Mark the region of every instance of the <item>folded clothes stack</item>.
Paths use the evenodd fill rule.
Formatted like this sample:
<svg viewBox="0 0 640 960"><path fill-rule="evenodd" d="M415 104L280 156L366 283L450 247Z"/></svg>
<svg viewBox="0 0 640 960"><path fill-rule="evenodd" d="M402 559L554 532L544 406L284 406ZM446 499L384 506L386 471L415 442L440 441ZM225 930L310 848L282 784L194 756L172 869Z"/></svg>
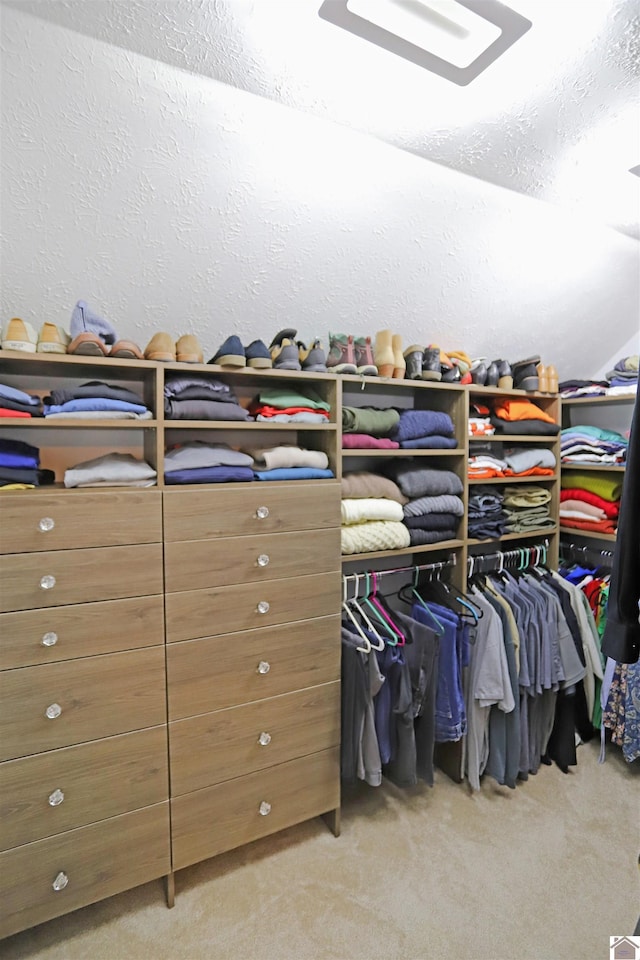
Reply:
<svg viewBox="0 0 640 960"><path fill-rule="evenodd" d="M409 531L411 545L418 545L435 543L456 538L459 520L464 511L461 495L463 491L462 481L456 474L448 470L425 468L410 463L392 465L388 473L409 501L404 507L404 522Z"/></svg>
<svg viewBox="0 0 640 960"><path fill-rule="evenodd" d="M369 407L355 407L343 406L342 411L342 428L343 434L359 434L374 438L388 438L393 436L394 430L400 419L400 413L394 409L380 409Z"/></svg>
<svg viewBox="0 0 640 960"><path fill-rule="evenodd" d="M21 418L42 417L42 403L39 397L35 397L25 392L4 384L0 383L0 418Z"/></svg>
<svg viewBox="0 0 640 960"><path fill-rule="evenodd" d="M253 459L250 455L233 449L226 444L201 441L189 441L169 448L165 453L164 468L165 483L169 485L178 484L254 481Z"/></svg>
<svg viewBox="0 0 640 960"><path fill-rule="evenodd" d="M564 474L561 481L560 504L560 525L590 532L616 534L622 488L622 480L620 475L606 476L599 474L572 472Z"/></svg>
<svg viewBox="0 0 640 960"><path fill-rule="evenodd" d="M454 437L454 425L450 416L444 412L428 410L402 410L399 415L399 420L392 432L392 438L400 442L400 447L408 449L453 449L458 445Z"/></svg>
<svg viewBox="0 0 640 960"><path fill-rule="evenodd" d="M264 448L245 450L253 458L255 479L264 481L277 480L305 480L328 479L334 478L334 473L328 467L328 455L322 451L304 449L293 445L280 445L272 448Z"/></svg>
<svg viewBox="0 0 640 960"><path fill-rule="evenodd" d="M551 416L530 400L526 399L501 399L494 401L491 422L497 433L509 435L544 435L555 436L560 431L560 427Z"/></svg>
<svg viewBox="0 0 640 960"><path fill-rule="evenodd" d="M473 488L469 495L468 506L468 537L480 540L488 540L499 539L505 531L506 515L503 510L503 504L504 496L503 491L495 487L481 485Z"/></svg>
<svg viewBox="0 0 640 960"><path fill-rule="evenodd" d="M85 419L89 420L104 419L151 419L153 415L138 395L125 387L98 381L91 381L76 387L55 389L44 400L44 414L47 419Z"/></svg>
<svg viewBox="0 0 640 960"><path fill-rule="evenodd" d="M64 484L66 488L99 487L146 487L155 486L157 481L156 471L146 462L131 455L113 452L100 457L78 463L65 471Z"/></svg>
<svg viewBox="0 0 640 960"><path fill-rule="evenodd" d="M349 473L343 476L341 488L342 495L341 512L342 519L341 536L341 548L344 555L404 548L410 545L409 531L402 522L403 514L402 506L406 501L398 486L389 478L372 473L362 471Z"/></svg>
<svg viewBox="0 0 640 960"><path fill-rule="evenodd" d="M563 381L559 384L561 399L568 399L583 397L593 397L606 395L608 385L607 381L571 379Z"/></svg>
<svg viewBox="0 0 640 960"><path fill-rule="evenodd" d="M553 476L556 466L556 457L552 450L541 448L530 448L526 447L521 449L511 449L504 451L502 459L493 453L480 453L469 457L468 466L469 478L478 479L487 479L497 477L536 476Z"/></svg>
<svg viewBox="0 0 640 960"><path fill-rule="evenodd" d="M470 411L468 423L468 433L470 437L480 437L493 435L496 431L495 426L491 423L490 416L491 411L487 405L477 402L470 402Z"/></svg>
<svg viewBox="0 0 640 960"><path fill-rule="evenodd" d="M51 483L54 479L53 472L40 470L40 454L38 448L22 441L10 439L0 439L0 490L29 489L44 483Z"/></svg>
<svg viewBox="0 0 640 960"><path fill-rule="evenodd" d="M261 389L259 395L252 402L249 407L249 411L257 421L272 422L328 423L330 416L330 404L325 401L310 387L304 386L304 395L291 387L277 387Z"/></svg>
<svg viewBox="0 0 640 960"><path fill-rule="evenodd" d="M563 429L561 433L561 458L563 463L577 465L584 464L589 465L594 464L603 466L612 465L620 465L625 462L628 448L628 441L624 436L617 432L588 425L578 425Z"/></svg>
<svg viewBox="0 0 640 960"><path fill-rule="evenodd" d="M554 526L555 522L550 515L551 492L543 487L532 485L506 486L504 490L504 509L506 516L505 532L514 533L525 533L544 528Z"/></svg>
<svg viewBox="0 0 640 960"><path fill-rule="evenodd" d="M164 408L166 418L174 420L201 420L246 421L254 419L239 403L232 389L228 384L216 379L200 376L182 375L167 378L164 389Z"/></svg>
<svg viewBox="0 0 640 960"><path fill-rule="evenodd" d="M345 449L399 449L400 443L387 437L375 437L367 434L359 433L350 433L342 435L342 447Z"/></svg>
<svg viewBox="0 0 640 960"><path fill-rule="evenodd" d="M638 384L639 360L639 356L636 354L621 359L614 365L614 369L605 375L609 385L606 394L611 396L630 394L636 393Z"/></svg>

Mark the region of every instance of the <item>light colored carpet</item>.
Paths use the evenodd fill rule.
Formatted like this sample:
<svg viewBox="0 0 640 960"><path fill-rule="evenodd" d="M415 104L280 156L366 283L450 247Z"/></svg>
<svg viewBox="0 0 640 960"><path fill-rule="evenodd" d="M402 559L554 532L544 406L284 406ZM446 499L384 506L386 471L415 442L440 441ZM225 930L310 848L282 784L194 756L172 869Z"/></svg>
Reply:
<svg viewBox="0 0 640 960"><path fill-rule="evenodd" d="M598 765L596 744L579 747L579 765L567 775L547 766L512 792L485 779L481 795L470 796L466 786L454 784L438 772L435 789L399 790L387 784L377 789L361 786L343 800L343 833L337 840L318 819L178 873L175 909L166 910L160 880L14 936L0 945L3 960L346 960L443 960L449 956L461 960L606 960L610 935L632 933L640 911L639 855L640 764L627 765L616 748L608 748L606 765Z"/></svg>

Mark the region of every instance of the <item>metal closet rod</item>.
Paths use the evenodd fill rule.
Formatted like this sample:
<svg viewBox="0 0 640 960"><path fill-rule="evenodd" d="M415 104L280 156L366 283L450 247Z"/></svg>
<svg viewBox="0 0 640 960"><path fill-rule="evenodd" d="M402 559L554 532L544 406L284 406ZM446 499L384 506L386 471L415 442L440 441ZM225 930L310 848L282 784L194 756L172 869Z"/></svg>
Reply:
<svg viewBox="0 0 640 960"><path fill-rule="evenodd" d="M457 562L456 555L452 553L446 560L434 562L426 564L414 565L378 571L359 572L355 574L343 575L343 580L345 584L352 582L355 583L359 581L368 574L371 578L375 573L376 578L387 576L394 574L409 573L415 573L425 571L434 571L439 572L445 569L456 566Z"/></svg>
<svg viewBox="0 0 640 960"><path fill-rule="evenodd" d="M566 541L561 538L560 543L562 548L566 548L571 552L577 555L584 555L588 553L595 557L601 557L609 560L613 560L614 552L611 550L598 550L597 548L587 544L576 544L570 541Z"/></svg>
<svg viewBox="0 0 640 960"><path fill-rule="evenodd" d="M523 546L507 551L497 551L487 554L473 554L468 557L468 574L472 575L476 566L482 564L482 572L486 572L493 567L487 567L486 562L495 561L499 563L498 569L516 562L522 564L525 558L529 567L533 561L539 563L541 559L541 553L543 550L545 561L550 542L546 537L541 543Z"/></svg>

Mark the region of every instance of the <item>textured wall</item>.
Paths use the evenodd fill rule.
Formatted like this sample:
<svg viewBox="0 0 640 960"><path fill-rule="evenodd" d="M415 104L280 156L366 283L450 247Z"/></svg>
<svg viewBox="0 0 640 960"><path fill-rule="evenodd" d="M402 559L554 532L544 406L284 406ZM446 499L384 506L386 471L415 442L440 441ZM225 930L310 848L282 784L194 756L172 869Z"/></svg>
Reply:
<svg viewBox="0 0 640 960"><path fill-rule="evenodd" d="M591 374L638 330L637 243L608 229L597 229L554 207L449 170L328 122L5 8L3 22L2 319L18 314L37 324L45 318L67 325L72 304L81 296L115 323L119 333L145 343L156 329L198 333L209 356L228 332L269 339L280 326L295 325L303 337L326 336L329 330L364 334L388 325L403 333L406 342L435 342L472 353L517 359L538 350L558 364L562 376Z"/></svg>

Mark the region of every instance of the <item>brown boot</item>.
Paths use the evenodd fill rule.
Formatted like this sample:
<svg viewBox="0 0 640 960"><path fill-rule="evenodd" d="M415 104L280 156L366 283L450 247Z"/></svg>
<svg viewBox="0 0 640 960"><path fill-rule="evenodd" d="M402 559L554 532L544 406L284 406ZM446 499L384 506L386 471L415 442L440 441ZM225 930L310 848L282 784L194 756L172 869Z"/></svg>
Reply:
<svg viewBox="0 0 640 960"><path fill-rule="evenodd" d="M376 335L374 359L380 376L385 377L392 378L394 373L395 361L392 343L392 330L386 330L378 331Z"/></svg>
<svg viewBox="0 0 640 960"><path fill-rule="evenodd" d="M548 368L542 363L538 363L536 368L538 373L539 383L538 388L539 392L546 393L550 391L548 376Z"/></svg>
<svg viewBox="0 0 640 960"><path fill-rule="evenodd" d="M404 379L406 371L406 363L402 349L402 339L400 334L392 334L392 348L394 359L393 379Z"/></svg>

